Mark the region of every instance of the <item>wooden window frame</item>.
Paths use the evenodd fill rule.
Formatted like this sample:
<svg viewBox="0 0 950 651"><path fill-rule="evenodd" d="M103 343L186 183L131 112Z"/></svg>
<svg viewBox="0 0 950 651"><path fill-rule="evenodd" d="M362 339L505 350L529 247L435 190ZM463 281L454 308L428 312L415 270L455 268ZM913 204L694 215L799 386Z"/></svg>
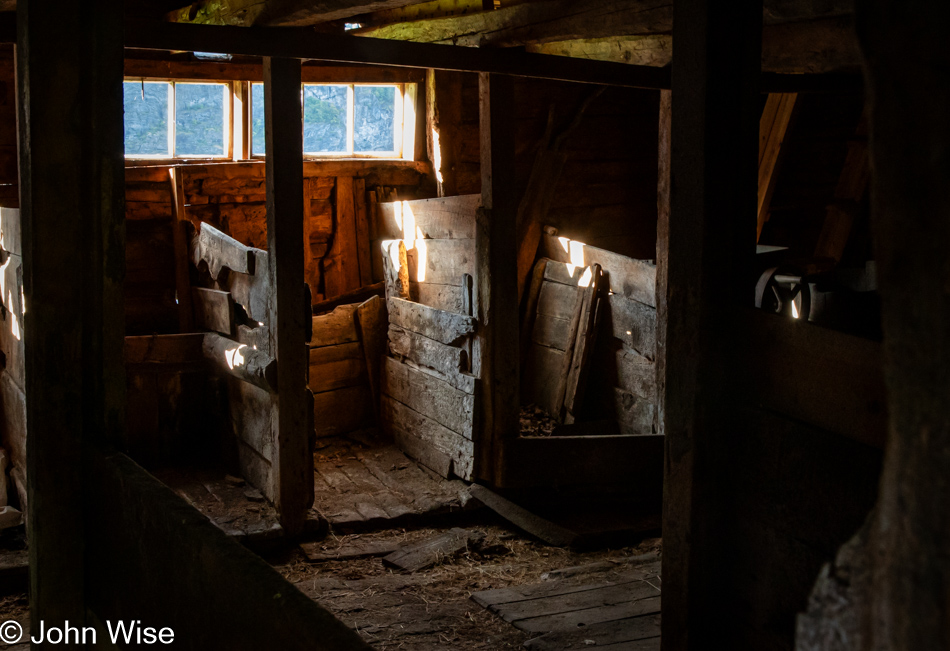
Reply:
<svg viewBox="0 0 950 651"><path fill-rule="evenodd" d="M203 162L218 162L234 160L235 150L235 85L241 82L213 79L194 79L139 77L125 76L122 82L145 83L169 83L167 128L168 138L168 147L171 154L141 155L124 155L127 164L152 165L163 163L179 163L188 161ZM176 154L176 84L215 84L223 86L227 89L224 110L225 125L223 131L224 143L224 154L212 156L180 156Z"/></svg>
<svg viewBox="0 0 950 651"><path fill-rule="evenodd" d="M303 152L304 160L376 159L381 160L415 160L414 146L416 125L415 114L417 110L418 84L414 82L337 82L307 81L301 85L301 101L303 102L304 86L334 86L347 87L347 151L339 152ZM356 87L393 87L397 90L394 102L394 150L383 152L358 152L354 150L355 93ZM253 111L251 99L252 86L261 82L247 82L247 114L244 132L244 139L248 144L248 158L252 160L264 160L264 153L256 153L251 149Z"/></svg>

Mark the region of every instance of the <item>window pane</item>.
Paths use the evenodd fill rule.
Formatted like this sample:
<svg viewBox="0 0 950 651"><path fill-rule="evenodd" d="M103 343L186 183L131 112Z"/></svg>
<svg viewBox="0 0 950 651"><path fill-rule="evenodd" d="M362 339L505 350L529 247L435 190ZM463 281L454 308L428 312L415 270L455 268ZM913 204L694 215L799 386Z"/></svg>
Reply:
<svg viewBox="0 0 950 651"><path fill-rule="evenodd" d="M396 88L391 86L356 86L354 100L355 103L354 152L395 152L395 108Z"/></svg>
<svg viewBox="0 0 950 651"><path fill-rule="evenodd" d="M304 85L304 153L339 153L347 151L347 86Z"/></svg>
<svg viewBox="0 0 950 651"><path fill-rule="evenodd" d="M180 83L175 87L176 102L176 142L175 153L177 157L190 156L221 156L226 154L225 145L225 121L224 112L225 86L221 84L204 84Z"/></svg>
<svg viewBox="0 0 950 651"><path fill-rule="evenodd" d="M126 156L170 155L168 139L168 117L169 83L146 82L143 87L142 82L124 82L124 128L125 152Z"/></svg>
<svg viewBox="0 0 950 651"><path fill-rule="evenodd" d="M265 115L264 104L264 89L262 83L251 83L251 105L252 135L251 150L252 154L264 154L266 151L265 136L265 124L264 119Z"/></svg>

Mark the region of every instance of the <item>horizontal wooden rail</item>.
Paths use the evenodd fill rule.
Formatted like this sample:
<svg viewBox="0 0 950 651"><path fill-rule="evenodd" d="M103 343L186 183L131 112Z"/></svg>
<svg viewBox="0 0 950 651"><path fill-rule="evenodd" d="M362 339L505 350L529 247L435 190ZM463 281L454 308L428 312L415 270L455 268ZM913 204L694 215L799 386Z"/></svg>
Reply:
<svg viewBox="0 0 950 651"><path fill-rule="evenodd" d="M127 47L162 50L195 51L241 55L282 57L415 68L429 68L469 72L485 72L555 80L641 88L670 88L670 74L668 69L527 53L521 50L472 48L448 45L418 43L329 34L316 34L312 28L280 27L246 28L242 27L197 25L156 21L131 20L126 22L125 41Z"/></svg>

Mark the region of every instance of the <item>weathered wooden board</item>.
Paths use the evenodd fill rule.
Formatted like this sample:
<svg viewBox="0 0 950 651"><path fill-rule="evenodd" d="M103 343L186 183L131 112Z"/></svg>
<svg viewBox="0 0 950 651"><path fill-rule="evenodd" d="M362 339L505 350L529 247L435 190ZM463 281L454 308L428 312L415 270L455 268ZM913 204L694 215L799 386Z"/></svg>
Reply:
<svg viewBox="0 0 950 651"><path fill-rule="evenodd" d="M526 642L524 647L532 651L577 651L595 648L599 651L660 651L660 616L657 612L643 615L579 626L572 631L561 631L549 633Z"/></svg>
<svg viewBox="0 0 950 651"><path fill-rule="evenodd" d="M441 310L465 315L467 312L465 308L467 304L463 287L455 285L442 285L428 282L422 283L410 282L410 295L413 301Z"/></svg>
<svg viewBox="0 0 950 651"><path fill-rule="evenodd" d="M533 403L553 416L558 412L558 394L560 389L563 396L562 381L567 362L564 351L534 344L530 348L527 355L527 362L522 384L523 400L526 404Z"/></svg>
<svg viewBox="0 0 950 651"><path fill-rule="evenodd" d="M385 358L381 376L381 388L383 394L389 396L425 416L470 440L472 439L474 404L474 396L459 390L449 384L430 375L426 374L392 358Z"/></svg>
<svg viewBox="0 0 950 651"><path fill-rule="evenodd" d="M636 351L650 359L654 358L656 346L656 310L638 301L628 299L618 294L612 294L607 297L607 309L604 314L606 331L619 340L627 347Z"/></svg>
<svg viewBox="0 0 950 651"><path fill-rule="evenodd" d="M584 405L591 359L597 338L602 312L601 288L604 280L600 265L595 264L590 267L591 275L588 287L579 288L581 300L578 310L579 320L571 363L568 372L564 400L564 418L566 423L573 423L580 415Z"/></svg>
<svg viewBox="0 0 950 651"><path fill-rule="evenodd" d="M368 386L355 386L336 390L314 394L314 415L315 429L317 437L328 436L333 436L366 428L372 424L373 412Z"/></svg>
<svg viewBox="0 0 950 651"><path fill-rule="evenodd" d="M378 204L378 230L377 237L395 239L416 237L421 230L423 237L433 239L475 239L475 213L481 201L480 195L463 195L442 198L384 203ZM420 231L406 233L404 229L411 224Z"/></svg>
<svg viewBox="0 0 950 651"><path fill-rule="evenodd" d="M349 387L363 385L366 380L366 370L362 347L359 341L315 348L311 348L309 354L309 385L314 394Z"/></svg>
<svg viewBox="0 0 950 651"><path fill-rule="evenodd" d="M206 223L202 223L191 244L191 254L192 263L197 266L202 262L206 263L212 278L217 279L222 269L226 268L239 273L253 275L255 271L255 259L252 252L254 250Z"/></svg>
<svg viewBox="0 0 950 651"><path fill-rule="evenodd" d="M350 560L380 556L386 556L398 550L398 543L386 540L380 541L361 541L357 540L352 543L342 545L335 547L328 545L326 541L301 543L300 547L310 562L315 563L331 561Z"/></svg>
<svg viewBox="0 0 950 651"><path fill-rule="evenodd" d="M205 333L202 343L203 356L212 363L215 368L242 381L254 385L271 393L276 393L277 381L277 360L265 352L235 341L214 333Z"/></svg>
<svg viewBox="0 0 950 651"><path fill-rule="evenodd" d="M539 315L545 315L570 320L574 318L578 300L578 288L554 282L543 282L538 300L537 311Z"/></svg>
<svg viewBox="0 0 950 651"><path fill-rule="evenodd" d="M471 317L413 302L394 297L389 299L387 303L390 323L442 343L450 345L456 344L465 337L474 333L476 324L475 319Z"/></svg>
<svg viewBox="0 0 950 651"><path fill-rule="evenodd" d="M355 289L361 286L356 208L353 177L338 177L336 187L336 228L331 249L323 262L324 279L327 298L331 298Z"/></svg>
<svg viewBox="0 0 950 651"><path fill-rule="evenodd" d="M356 235L360 280L361 286L372 284L372 271L369 217L367 211L365 184L365 179L355 179L353 183L354 206L356 227Z"/></svg>
<svg viewBox="0 0 950 651"><path fill-rule="evenodd" d="M749 309L735 313L735 327L742 341L749 342L744 359L738 365L749 372L742 378L744 394L750 401L814 426L852 438L868 445L883 447L887 432L886 397L882 365L882 348L880 343L757 310Z"/></svg>
<svg viewBox="0 0 950 651"><path fill-rule="evenodd" d="M229 274L226 289L231 292L233 300L241 305L250 318L260 323L266 323L268 319L268 306L273 288L268 271L268 252L260 249L249 249L255 271L253 275L238 273Z"/></svg>
<svg viewBox="0 0 950 651"><path fill-rule="evenodd" d="M575 543L578 537L576 533L568 529L535 514L481 485L473 484L468 491L473 497L505 519L526 532L552 545L559 546L570 546Z"/></svg>
<svg viewBox="0 0 950 651"><path fill-rule="evenodd" d="M464 274L474 275L475 255L475 239L416 239L413 247L408 249L408 265L410 281L422 283L433 283L447 285L460 285Z"/></svg>
<svg viewBox="0 0 950 651"><path fill-rule="evenodd" d="M26 387L25 372L25 363L23 285L23 269L21 256L7 252L0 268L0 315L0 348L6 357L4 371L8 375L22 388Z"/></svg>
<svg viewBox="0 0 950 651"><path fill-rule="evenodd" d="M408 298L410 294L410 281L408 261L408 255L405 244L402 240L384 240L380 242L383 276L386 288L386 297Z"/></svg>
<svg viewBox="0 0 950 651"><path fill-rule="evenodd" d="M651 261L637 260L579 242L546 233L542 238L541 254L558 262L575 264L579 266L587 266L600 263L608 279L610 291L641 302L652 307L656 307L655 289L656 277L656 267Z"/></svg>
<svg viewBox="0 0 950 651"><path fill-rule="evenodd" d="M3 250L16 255L22 255L21 219L19 209L14 208L0 207L0 246Z"/></svg>
<svg viewBox="0 0 950 651"><path fill-rule="evenodd" d="M235 317L234 303L230 292L204 288L194 287L192 293L195 325L200 329L211 330L230 336L234 333Z"/></svg>
<svg viewBox="0 0 950 651"><path fill-rule="evenodd" d="M382 423L392 436L399 447L409 455L444 477L456 476L465 480L471 480L473 472L474 446L472 441L384 394L382 398Z"/></svg>
<svg viewBox="0 0 950 651"><path fill-rule="evenodd" d="M621 348L615 354L617 377L616 381L618 387L634 395L652 402L656 401L656 372L654 363L641 355Z"/></svg>
<svg viewBox="0 0 950 651"><path fill-rule="evenodd" d="M0 373L0 424L2 424L2 439L4 446L9 450L11 463L25 471L26 467L27 441L27 425L26 398L23 388L19 387L7 373ZM20 509L25 512L25 508Z"/></svg>
<svg viewBox="0 0 950 651"><path fill-rule="evenodd" d="M555 260L548 260L544 267L543 276L543 280L555 282L575 287L579 286L579 282L585 271L586 267L571 264Z"/></svg>
<svg viewBox="0 0 950 651"><path fill-rule="evenodd" d="M447 532L410 545L404 546L391 554L383 558L383 564L405 572L415 572L439 564L473 545L484 540L485 534L477 531L453 528Z"/></svg>
<svg viewBox="0 0 950 651"><path fill-rule="evenodd" d="M379 377L381 362L386 350L386 315L385 302L377 295L357 306L356 319L366 367L368 380L374 409L378 411L379 399Z"/></svg>
<svg viewBox="0 0 950 651"><path fill-rule="evenodd" d="M614 416L619 424L621 434L637 434L650 435L654 434L654 424L655 402L633 394L615 387L613 393Z"/></svg>
<svg viewBox="0 0 950 651"><path fill-rule="evenodd" d="M326 346L358 341L358 337L354 314L358 306L354 305L341 305L328 314L312 317L312 330L311 347Z"/></svg>
<svg viewBox="0 0 950 651"><path fill-rule="evenodd" d="M572 323L570 319L560 318L542 314L538 314L535 319L532 331L531 341L539 345L548 347L563 351L569 349L569 336Z"/></svg>
<svg viewBox="0 0 950 651"><path fill-rule="evenodd" d="M390 324L389 331L389 349L393 354L411 361L420 366L435 370L450 384L454 387L462 390L471 383L469 379L458 377L465 372L468 363L466 352L460 348L446 345L413 332Z"/></svg>

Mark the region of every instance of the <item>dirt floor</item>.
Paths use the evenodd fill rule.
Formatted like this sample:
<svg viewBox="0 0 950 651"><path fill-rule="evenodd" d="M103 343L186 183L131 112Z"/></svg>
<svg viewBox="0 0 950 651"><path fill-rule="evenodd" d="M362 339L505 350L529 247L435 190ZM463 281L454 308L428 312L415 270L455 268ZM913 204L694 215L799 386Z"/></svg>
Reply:
<svg viewBox="0 0 950 651"><path fill-rule="evenodd" d="M589 566L581 573L586 581L593 575L606 580L647 556L658 557L661 547L659 539L648 539L635 546L583 553L546 546L491 520L471 523L466 526L486 534L482 555L473 551L463 552L430 569L404 575L385 567L380 557L311 563L299 548L287 553L284 558L271 559L278 571L305 593L358 631L376 649L407 649L426 651L451 649L455 651L520 648L528 636L484 609L470 599L472 592L542 582L547 572L580 566ZM325 552L359 543L391 541L402 543L418 542L447 531L446 527L437 529L395 530L337 537L332 535L318 546Z"/></svg>

